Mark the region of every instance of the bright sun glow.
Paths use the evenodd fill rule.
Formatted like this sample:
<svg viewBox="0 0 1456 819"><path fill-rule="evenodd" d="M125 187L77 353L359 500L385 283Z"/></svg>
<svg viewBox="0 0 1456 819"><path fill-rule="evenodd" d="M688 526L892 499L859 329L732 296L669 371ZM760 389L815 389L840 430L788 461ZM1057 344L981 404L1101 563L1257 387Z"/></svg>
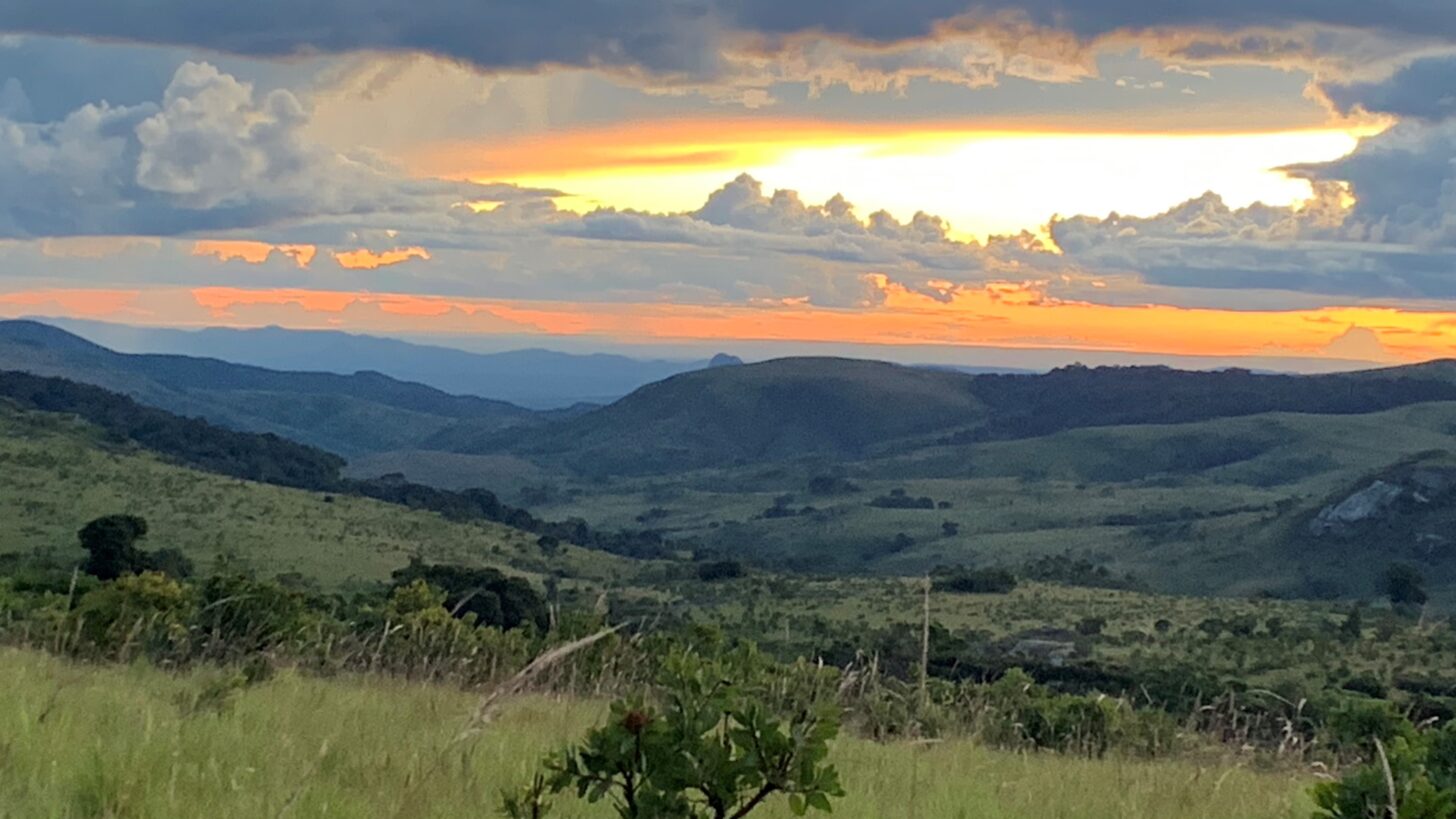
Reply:
<svg viewBox="0 0 1456 819"><path fill-rule="evenodd" d="M935 131L921 134L849 133L835 140L818 131L787 126L780 132L725 126L719 134L696 133L686 146L680 133L656 135L651 131L570 132L484 152L485 168L456 165L464 157L477 164L483 154L454 149L432 157L433 170L458 174L561 189L573 193L558 204L577 211L604 205L662 212L690 211L701 205L704 194L740 172L748 172L769 187L796 189L806 202L816 203L842 192L864 216L881 208L904 221L920 210L947 218L958 238L975 238L1041 228L1051 215L1124 213L1146 217L1212 189L1234 207L1258 201L1287 206L1309 197L1309 185L1276 170L1283 165L1333 160L1350 152L1364 131L1330 128L1247 134L1057 133Z"/></svg>

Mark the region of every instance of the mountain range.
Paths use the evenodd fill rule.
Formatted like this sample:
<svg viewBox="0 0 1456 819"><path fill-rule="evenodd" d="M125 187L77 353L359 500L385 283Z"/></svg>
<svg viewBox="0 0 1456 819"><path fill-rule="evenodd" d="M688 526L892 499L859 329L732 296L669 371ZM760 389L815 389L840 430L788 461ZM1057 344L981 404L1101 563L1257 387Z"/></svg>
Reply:
<svg viewBox="0 0 1456 819"><path fill-rule="evenodd" d="M603 353L575 354L542 349L523 349L492 353L477 353L446 346L421 344L389 338L323 330L294 330L275 327L240 329L218 327L189 330L144 327L80 320L46 319L51 324L114 350L132 353L184 354L283 371L304 370L344 374L370 370L453 394L481 396L534 409L561 409L584 403L605 405L642 386L679 373L709 367L710 360L643 359Z"/></svg>
<svg viewBox="0 0 1456 819"><path fill-rule="evenodd" d="M241 431L269 432L349 457L365 453L407 448L452 425L465 424L481 433L549 420L553 414L533 411L506 402L446 393L425 385L401 381L371 370L344 375L334 373L281 371L192 356L121 354L44 323L20 320L0 322L0 368L62 378L103 387L129 396L140 402L181 415L200 418Z"/></svg>
<svg viewBox="0 0 1456 819"><path fill-rule="evenodd" d="M844 358L787 358L747 364L725 354L639 388L604 407L584 404L539 411L498 400L455 394L367 369L348 374L281 370L194 356L119 353L48 324L21 320L0 322L0 368L67 378L121 392L143 403L245 431L271 432L352 458L383 453L431 451L475 455L509 455L585 474L642 474L799 457L858 458L937 445L1033 437L1084 427L1191 422L1272 412L1331 414L1370 413L1421 402L1456 400L1456 363L1445 361L1340 374L1284 375L1235 370L1185 371L1162 367L1062 367L1047 373L975 373ZM225 341L231 350L256 346L257 359L297 358L330 347L337 355L317 354L319 364L366 358L372 349L383 359L420 368L439 355L438 374L457 362L486 360L550 391L550 382L570 382L584 365L579 357L536 350L488 356L345 334L220 330L188 332L187 339ZM566 372L525 363L535 355L571 363ZM602 361L667 367L669 362L643 362L607 355Z"/></svg>

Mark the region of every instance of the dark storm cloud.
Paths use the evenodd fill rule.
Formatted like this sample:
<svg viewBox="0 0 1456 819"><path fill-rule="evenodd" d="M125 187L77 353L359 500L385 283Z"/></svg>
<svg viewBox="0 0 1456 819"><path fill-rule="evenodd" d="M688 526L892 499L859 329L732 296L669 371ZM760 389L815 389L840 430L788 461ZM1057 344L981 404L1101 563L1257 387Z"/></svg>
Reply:
<svg viewBox="0 0 1456 819"><path fill-rule="evenodd" d="M245 3L210 0L161 0L145 3L97 3L92 0L0 0L0 31L120 40L211 49L228 53L271 57L321 52L334 53L364 50L420 51L462 60L487 68L521 68L554 63L591 66L641 67L657 71L700 70L713 59L708 36L713 28L711 4L694 0L553 0L474 2L455 0L327 0L299 3L288 0L261 0Z"/></svg>
<svg viewBox="0 0 1456 819"><path fill-rule="evenodd" d="M1397 116L1434 120L1456 116L1456 54L1421 58L1400 69L1384 80L1373 82L1324 84L1323 92L1333 105L1344 114L1358 108L1373 113L1383 113Z"/></svg>
<svg viewBox="0 0 1456 819"><path fill-rule="evenodd" d="M1429 246L1456 247L1456 121L1429 123L1415 120L1401 123L1379 135L1364 139L1353 153L1335 161L1294 166L1285 170L1294 175L1318 181L1346 182L1356 201L1347 221L1350 228L1360 232L1355 238L1371 241Z"/></svg>
<svg viewBox="0 0 1456 819"><path fill-rule="evenodd" d="M515 0L321 0L305 3L277 0L240 3L229 0L158 0L146 3L97 3L92 0L0 0L0 30L198 47L239 54L268 56L372 50L429 52L491 69L557 64L642 69L657 73L711 76L718 67L719 52L734 35L760 36L770 41L779 36L829 34L881 44L928 36L946 21L1052 29L1087 39L1127 30L1182 29L1230 32L1254 28L1331 27L1431 39L1456 39L1456 4L1435 0L1397 0L1385 3L1291 0L1184 3L1161 0L1035 0L970 3L960 0L800 0ZM1294 47L1276 37L1232 45L1241 52Z"/></svg>

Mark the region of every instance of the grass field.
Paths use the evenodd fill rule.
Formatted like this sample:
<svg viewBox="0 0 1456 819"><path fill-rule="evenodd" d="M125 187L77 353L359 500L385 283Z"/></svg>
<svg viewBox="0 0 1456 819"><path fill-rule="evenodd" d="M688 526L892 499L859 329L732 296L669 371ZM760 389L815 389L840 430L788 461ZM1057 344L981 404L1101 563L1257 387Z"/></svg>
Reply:
<svg viewBox="0 0 1456 819"><path fill-rule="evenodd" d="M221 708L197 708L193 703L220 671L173 675L147 668L81 666L34 652L0 649L0 739L0 817L7 819L106 817L160 819L287 817L454 817L495 815L499 787L524 783L542 753L585 732L602 711L598 703L527 698L514 701L475 741L453 742L472 710L476 697L453 689L372 679L316 680L284 672L272 680L243 690ZM835 805L834 816L861 819L1304 819L1312 810L1305 794L1312 775L1296 770L1260 770L1235 756L1172 762L1082 759L1046 754L1021 755L989 751L961 739L916 747L841 738L832 751L849 794ZM606 819L611 813L563 798L558 805L562 819ZM785 819L790 813L776 804L764 819Z"/></svg>
<svg viewBox="0 0 1456 819"><path fill-rule="evenodd" d="M226 557L266 577L294 571L327 586L385 579L414 555L533 573L547 570L532 535L494 523L453 524L436 514L370 500L264 485L178 467L130 447L104 445L93 429L63 416L0 410L0 552L56 551L81 556L75 533L89 520L111 513L139 514L149 522L148 548L178 547L207 570ZM630 562L604 553L571 547L552 559L551 568L568 568L575 577L606 578L635 571Z"/></svg>
<svg viewBox="0 0 1456 819"><path fill-rule="evenodd" d="M455 524L437 515L373 501L261 485L180 468L137 450L103 444L90 428L59 416L0 412L0 552L51 551L80 559L74 533L88 520L117 511L141 514L151 525L146 548L179 547L207 570L226 558L264 577L295 571L328 588L384 579L412 556L498 567L535 577L560 570L569 574L560 587L591 604L603 590L616 613L653 622L665 608L775 646L788 656L825 650L839 637L896 624L918 627L921 609L919 581L888 577L818 577L761 575L721 584L665 580L664 566L571 547L549 558L541 554L532 535L495 524ZM1093 658L1117 662L1193 659L1201 668L1273 682L1282 677L1306 675L1328 678L1333 659L1322 654L1321 642L1273 639L1263 624L1276 617L1286 626L1327 631L1345 615L1331 606L1228 598L1176 597L1028 583L1008 595L934 595L932 619L955 632L1015 637L1044 628L1072 630L1086 617L1104 618L1103 634L1088 642ZM1449 666L1453 656L1447 643L1430 640L1421 629L1387 629L1359 652L1339 659L1347 668L1389 678L1394 668L1423 672ZM1203 620L1253 617L1259 625L1256 639L1210 640L1197 630ZM1212 561L1244 553L1177 543L1143 548L1150 558ZM962 510L908 511L866 508L860 496L853 516L941 516ZM642 502L668 503L685 511L704 504L648 487ZM1088 548L1113 527L1091 527L1062 542ZM961 557L988 558L977 535ZM1330 560L1331 572L1363 564L1343 558ZM1155 633L1154 624L1164 618L1172 624L1166 636ZM947 560L955 555L956 539L946 538ZM591 500L604 514L610 510L604 497ZM942 492L927 478L915 488ZM1172 490L1142 487L1143 497ZM1115 498L1085 498L1086 503L1112 503ZM1075 514L1054 504L1048 514ZM1266 571L1275 561L1258 555ZM739 504L746 495L723 495ZM1028 545L1039 535L1026 532Z"/></svg>

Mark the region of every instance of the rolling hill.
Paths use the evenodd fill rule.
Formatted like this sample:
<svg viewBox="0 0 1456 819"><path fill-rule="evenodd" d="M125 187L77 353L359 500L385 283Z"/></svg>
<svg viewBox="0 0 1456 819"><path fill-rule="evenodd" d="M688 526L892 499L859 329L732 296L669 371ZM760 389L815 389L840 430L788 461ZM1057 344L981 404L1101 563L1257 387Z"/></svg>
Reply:
<svg viewBox="0 0 1456 819"><path fill-rule="evenodd" d="M1243 370L1196 372L1157 367L1066 367L1044 374L968 374L849 359L792 358L685 373L643 388L612 405L515 434L468 436L453 428L433 437L427 447L479 454L508 453L590 474L646 474L811 456L833 459L854 459L948 444L1032 438L1073 429L1145 424L1178 424L1275 412L1335 415L1370 413L1423 402L1456 400L1455 364L1444 362L1347 374L1306 376L1258 374Z"/></svg>
<svg viewBox="0 0 1456 819"><path fill-rule="evenodd" d="M679 375L648 386L607 407L518 436L486 440L485 448L499 447L529 457L561 462L582 472L625 473L678 470L812 454L848 458L895 439L984 421L985 407L970 389L971 379L956 373L850 359L796 358L749 365L723 366Z"/></svg>
<svg viewBox="0 0 1456 819"><path fill-rule="evenodd" d="M0 369L24 371L39 375L61 377L123 393L143 403L182 415L199 417L243 431L270 432L347 456L413 447L430 436L457 424L483 435L512 426L540 423L546 416L511 404L470 396L451 395L423 385L397 380L373 371L345 375L323 372L285 372L203 358L174 355L132 355L117 353L50 325L28 321L0 321Z"/></svg>

